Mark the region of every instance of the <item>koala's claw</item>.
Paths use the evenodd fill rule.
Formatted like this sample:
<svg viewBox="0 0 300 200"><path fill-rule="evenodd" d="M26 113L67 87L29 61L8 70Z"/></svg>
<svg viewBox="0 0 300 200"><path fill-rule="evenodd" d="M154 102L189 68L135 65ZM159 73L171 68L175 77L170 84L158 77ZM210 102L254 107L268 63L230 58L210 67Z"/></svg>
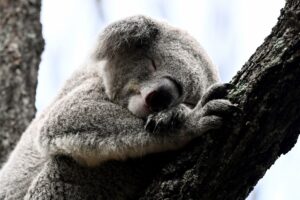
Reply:
<svg viewBox="0 0 300 200"><path fill-rule="evenodd" d="M234 87L234 85L229 83L217 83L208 88L208 89L201 99L201 105L203 106L208 102L214 99L222 99L228 94L228 90L233 89Z"/></svg>
<svg viewBox="0 0 300 200"><path fill-rule="evenodd" d="M174 108L169 110L163 111L149 115L145 124L144 129L152 133L156 133L166 131L170 132L171 131L180 127L184 121L187 115L187 114L184 109L178 109Z"/></svg>
<svg viewBox="0 0 300 200"><path fill-rule="evenodd" d="M167 117L169 116L164 116L159 113L155 113L157 114L152 114L149 116L148 116L145 126L145 130L146 130L152 133L156 133L160 131L162 130L160 129L162 129L164 125L163 125L165 121L169 121L171 119L164 119L162 118Z"/></svg>

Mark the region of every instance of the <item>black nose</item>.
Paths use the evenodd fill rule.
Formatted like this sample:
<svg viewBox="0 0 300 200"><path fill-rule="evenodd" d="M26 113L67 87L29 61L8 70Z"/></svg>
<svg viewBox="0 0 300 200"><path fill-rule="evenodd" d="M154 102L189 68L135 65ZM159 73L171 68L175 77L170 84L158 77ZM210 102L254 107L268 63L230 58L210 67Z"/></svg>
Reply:
<svg viewBox="0 0 300 200"><path fill-rule="evenodd" d="M172 102L173 97L169 91L163 87L159 88L158 89L151 92L147 95L145 100L147 105L150 109L152 111L157 112L165 109L169 107L169 106Z"/></svg>

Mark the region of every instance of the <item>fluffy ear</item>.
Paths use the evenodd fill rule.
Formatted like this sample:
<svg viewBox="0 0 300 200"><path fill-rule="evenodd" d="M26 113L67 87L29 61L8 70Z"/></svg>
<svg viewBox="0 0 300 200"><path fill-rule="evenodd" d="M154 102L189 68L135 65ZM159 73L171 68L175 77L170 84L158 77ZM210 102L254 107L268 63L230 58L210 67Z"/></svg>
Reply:
<svg viewBox="0 0 300 200"><path fill-rule="evenodd" d="M97 59L101 60L102 59L109 59L117 55L130 51L138 49L145 49L149 48L151 44L155 41L159 32L159 26L156 22L151 19L144 16L133 16L135 17L130 17L120 21L114 23L110 25L106 28L104 30L100 36L98 43L93 56Z"/></svg>

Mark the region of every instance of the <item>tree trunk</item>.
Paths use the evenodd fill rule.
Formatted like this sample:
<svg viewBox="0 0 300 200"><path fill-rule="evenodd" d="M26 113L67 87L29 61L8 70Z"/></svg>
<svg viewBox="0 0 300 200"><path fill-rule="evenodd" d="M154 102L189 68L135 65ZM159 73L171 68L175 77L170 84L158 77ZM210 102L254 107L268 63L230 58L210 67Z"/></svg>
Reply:
<svg viewBox="0 0 300 200"><path fill-rule="evenodd" d="M39 0L21 0L17 1L5 0L0 0L0 86L0 167L6 159L6 157L14 147L20 136L35 115L35 94L37 82L37 73L41 55L44 45L41 33L40 14L40 9L41 5Z"/></svg>
<svg viewBox="0 0 300 200"><path fill-rule="evenodd" d="M281 154L287 153L295 144L300 130L300 6L300 0L287 0L286 6L281 12L277 25L273 28L272 32L249 60L233 79L231 83L235 85L235 89L230 90L229 98L241 108L243 116L233 122L241 128L233 133L226 129L205 135L192 143L182 151L176 154L175 158L165 166L147 189L141 199L206 199L210 200L214 199L227 200L245 199L255 185Z"/></svg>

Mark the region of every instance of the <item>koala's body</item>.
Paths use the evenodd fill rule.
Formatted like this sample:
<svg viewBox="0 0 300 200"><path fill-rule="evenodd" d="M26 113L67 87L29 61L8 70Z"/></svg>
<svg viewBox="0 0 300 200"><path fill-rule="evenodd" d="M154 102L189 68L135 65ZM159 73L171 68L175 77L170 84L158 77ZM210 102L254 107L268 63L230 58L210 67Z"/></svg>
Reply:
<svg viewBox="0 0 300 200"><path fill-rule="evenodd" d="M220 85L209 93L204 95L208 87L219 81L217 71L197 42L185 32L165 24L143 16L135 16L115 23L107 27L100 36L95 49L89 61L72 75L51 105L34 120L24 133L8 161L0 171L0 199L106 199L132 199L136 197L148 181L145 169L150 166L144 156L153 153L173 150L182 147L192 139L212 129L219 128L222 124L222 113L227 112L232 106L229 101L222 99L214 99L214 92L226 86Z"/></svg>

